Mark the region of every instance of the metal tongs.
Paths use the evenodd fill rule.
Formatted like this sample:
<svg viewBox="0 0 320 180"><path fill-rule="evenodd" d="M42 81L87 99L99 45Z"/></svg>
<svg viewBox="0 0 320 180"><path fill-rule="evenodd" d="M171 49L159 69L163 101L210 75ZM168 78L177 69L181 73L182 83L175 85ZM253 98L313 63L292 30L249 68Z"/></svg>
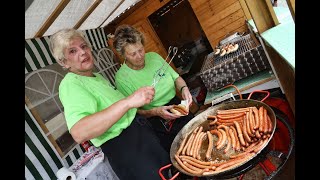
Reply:
<svg viewBox="0 0 320 180"><path fill-rule="evenodd" d="M164 75L164 74L169 66L169 65L174 58L177 53L178 49L179 48L175 47L170 46L168 50L168 54L166 58L164 63L162 65L154 74L153 78L153 82L151 86L155 87L156 85ZM173 53L173 55L171 59L168 63L166 63L168 58L172 51Z"/></svg>

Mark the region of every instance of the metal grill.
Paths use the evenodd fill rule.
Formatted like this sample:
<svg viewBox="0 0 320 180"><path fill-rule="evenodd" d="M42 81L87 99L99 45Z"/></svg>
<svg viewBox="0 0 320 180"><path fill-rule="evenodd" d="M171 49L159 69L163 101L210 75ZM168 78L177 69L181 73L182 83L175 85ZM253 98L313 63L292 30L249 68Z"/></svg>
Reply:
<svg viewBox="0 0 320 180"><path fill-rule="evenodd" d="M231 43L237 43L239 46L238 50L234 52L228 54L221 57L220 55L214 55L214 52L211 53L207 55L207 58L206 58L200 71L202 73L209 69L213 68L215 66L220 64L221 63L238 56L256 47L257 45L250 36L250 34L237 38L231 41L228 42ZM222 46L218 47L221 48Z"/></svg>
<svg viewBox="0 0 320 180"><path fill-rule="evenodd" d="M222 57L210 53L205 60L203 65L199 74L208 91L210 92L223 87L227 85L258 72L266 69L270 67L268 60L263 49L261 45L257 45L250 36L249 34L244 36L239 40L233 41L239 45L239 47L237 51Z"/></svg>

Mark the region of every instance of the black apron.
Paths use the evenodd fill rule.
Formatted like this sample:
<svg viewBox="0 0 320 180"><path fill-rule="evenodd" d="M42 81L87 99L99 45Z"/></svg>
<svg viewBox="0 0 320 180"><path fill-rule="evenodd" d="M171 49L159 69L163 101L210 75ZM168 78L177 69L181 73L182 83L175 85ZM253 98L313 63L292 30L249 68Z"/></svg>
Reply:
<svg viewBox="0 0 320 180"><path fill-rule="evenodd" d="M149 118L147 118L156 134L159 138L161 144L170 155L170 148L173 141L175 137L182 128L194 117L194 113L188 112L190 113L186 116L182 116L179 118L174 120L171 125L166 122L166 120L158 116L154 116ZM164 106L172 105L176 104L177 105L181 103L181 101L176 95L174 98L170 100L171 101Z"/></svg>
<svg viewBox="0 0 320 180"><path fill-rule="evenodd" d="M122 132L119 136L112 139L104 143L101 148L105 155L108 159L111 166L114 171L121 180L154 180L161 179L158 173L159 169L164 166L171 163L169 154L165 150L160 144L158 138L152 130L147 120L143 117L137 114L131 125Z"/></svg>

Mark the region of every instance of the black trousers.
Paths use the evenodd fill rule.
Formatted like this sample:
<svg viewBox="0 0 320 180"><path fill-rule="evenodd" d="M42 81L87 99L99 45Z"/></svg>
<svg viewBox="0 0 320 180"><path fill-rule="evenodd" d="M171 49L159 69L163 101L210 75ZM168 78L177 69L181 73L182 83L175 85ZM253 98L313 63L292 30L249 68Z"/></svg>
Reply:
<svg viewBox="0 0 320 180"><path fill-rule="evenodd" d="M161 145L165 148L165 149L170 155L170 151L171 145L174 139L180 130L194 117L194 113L189 112L188 116L183 116L179 118L174 120L171 128L170 131L164 126L166 120L158 116L156 116L148 118L148 120L151 124L153 129L158 137L159 137ZM176 95L170 102L165 105L181 104L181 101Z"/></svg>
<svg viewBox="0 0 320 180"><path fill-rule="evenodd" d="M171 163L169 155L161 145L158 138L155 134L147 120L143 117L137 114L131 125L127 128L117 137L108 141L101 146L101 148L105 155L108 159L112 168L120 179L121 180L156 180L161 179L158 173L159 169L164 166Z"/></svg>

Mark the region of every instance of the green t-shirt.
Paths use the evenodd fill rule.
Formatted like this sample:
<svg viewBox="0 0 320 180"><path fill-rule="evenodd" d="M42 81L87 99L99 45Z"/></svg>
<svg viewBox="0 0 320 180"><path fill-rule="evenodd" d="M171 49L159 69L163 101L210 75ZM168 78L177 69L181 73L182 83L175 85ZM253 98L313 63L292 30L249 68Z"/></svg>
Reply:
<svg viewBox="0 0 320 180"><path fill-rule="evenodd" d="M154 52L149 52L145 54L145 65L143 69L138 70L134 70L130 68L125 64L123 64L116 74L115 79L117 89L125 95L128 96L141 87L146 86L150 86L153 82L153 78L156 73L165 61L160 55ZM157 107L162 106L169 102L176 94L175 87L175 81L180 75L169 65L164 75L158 83L155 88L155 94L154 98L152 102L142 107L144 109L148 110ZM166 62L165 68L168 64Z"/></svg>
<svg viewBox="0 0 320 180"><path fill-rule="evenodd" d="M122 93L114 89L108 80L107 80L101 75L97 73L94 73L96 77L90 77L78 75L73 73L69 72L64 78L61 82L59 88L59 97L63 105L64 109L65 116L68 129L70 130L74 124L84 117L95 113L105 109L114 103L125 97ZM117 136L121 133L123 129L127 128L133 120L136 114L137 109L135 108L129 110L126 114L109 129L106 132L99 136L90 140L94 146L98 147L107 141ZM106 117L106 121L109 119Z"/></svg>

